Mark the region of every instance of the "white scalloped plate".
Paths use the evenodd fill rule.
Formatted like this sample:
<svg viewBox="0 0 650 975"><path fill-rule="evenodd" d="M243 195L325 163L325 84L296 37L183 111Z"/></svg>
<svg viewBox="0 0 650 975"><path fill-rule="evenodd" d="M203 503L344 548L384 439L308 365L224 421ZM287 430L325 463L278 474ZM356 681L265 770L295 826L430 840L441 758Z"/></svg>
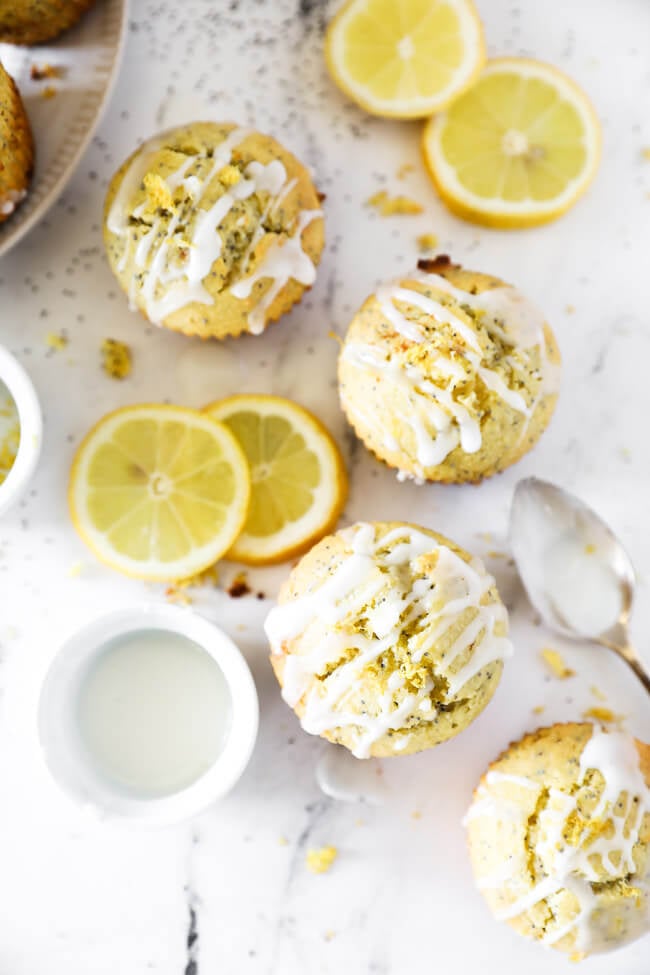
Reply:
<svg viewBox="0 0 650 975"><path fill-rule="evenodd" d="M34 133L36 162L34 177L27 197L10 219L0 225L0 257L16 244L43 216L64 189L97 127L117 76L126 34L128 0L99 0L77 25L50 44L28 47L0 44L0 61L16 82L26 107ZM30 77L33 64L59 66L64 70L64 77L35 81ZM43 92L49 85L57 90L53 98L43 98Z"/></svg>

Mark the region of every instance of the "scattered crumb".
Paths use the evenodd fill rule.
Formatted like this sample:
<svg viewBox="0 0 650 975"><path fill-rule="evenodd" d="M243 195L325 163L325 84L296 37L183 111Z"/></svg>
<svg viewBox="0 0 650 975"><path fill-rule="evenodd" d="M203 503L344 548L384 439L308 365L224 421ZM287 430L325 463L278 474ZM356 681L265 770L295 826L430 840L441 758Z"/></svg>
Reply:
<svg viewBox="0 0 650 975"><path fill-rule="evenodd" d="M422 812L418 810L414 810L411 814L411 818L415 820L420 820L422 817Z"/></svg>
<svg viewBox="0 0 650 975"><path fill-rule="evenodd" d="M417 245L420 252L425 252L435 250L438 246L438 237L432 233L426 233L417 237L416 240Z"/></svg>
<svg viewBox="0 0 650 975"><path fill-rule="evenodd" d="M355 822L356 827L364 826L365 824L365 820L361 818L358 818Z"/></svg>
<svg viewBox="0 0 650 975"><path fill-rule="evenodd" d="M241 180L241 175L239 171L235 166L228 164L221 169L218 174L218 178L222 185L229 187L236 185Z"/></svg>
<svg viewBox="0 0 650 975"><path fill-rule="evenodd" d="M402 180L410 173L416 170L415 164L410 163L403 163L398 169L396 174L398 179Z"/></svg>
<svg viewBox="0 0 650 975"><path fill-rule="evenodd" d="M127 344L115 339L108 338L103 341L101 346L102 360L102 370L111 378L121 380L129 376L132 370L132 355L130 347Z"/></svg>
<svg viewBox="0 0 650 975"><path fill-rule="evenodd" d="M266 596L264 592L260 591L256 593L256 598L259 600L263 600L267 597Z"/></svg>
<svg viewBox="0 0 650 975"><path fill-rule="evenodd" d="M619 450L620 454L623 459L628 460L631 458L631 450L626 447L620 447Z"/></svg>
<svg viewBox="0 0 650 975"><path fill-rule="evenodd" d="M158 173L147 172L144 177L143 182L147 197L147 208L152 211L159 209L170 211L174 211L174 199L171 191L165 180Z"/></svg>
<svg viewBox="0 0 650 975"><path fill-rule="evenodd" d="M595 685L591 685L590 690L593 696L597 698L598 700L603 701L607 699L605 694Z"/></svg>
<svg viewBox="0 0 650 975"><path fill-rule="evenodd" d="M324 939L326 942L330 942L335 936L335 931L331 930L327 930L324 934Z"/></svg>
<svg viewBox="0 0 650 975"><path fill-rule="evenodd" d="M331 867L338 854L337 848L333 846L327 846L317 849L311 849L307 852L306 859L306 864L309 870L316 874L324 873L328 871Z"/></svg>
<svg viewBox="0 0 650 975"><path fill-rule="evenodd" d="M586 719L592 718L593 719L601 722L608 723L617 722L623 720L624 716L615 714L612 710L606 707L598 706L593 706L582 712L582 717Z"/></svg>
<svg viewBox="0 0 650 975"><path fill-rule="evenodd" d="M53 86L49 85L42 89L41 93L41 97L47 100L52 98L56 96L58 89Z"/></svg>
<svg viewBox="0 0 650 975"><path fill-rule="evenodd" d="M42 65L32 64L30 71L30 76L32 80L39 81L51 78L61 78L65 76L66 72L66 68L62 65L53 65L46 63Z"/></svg>
<svg viewBox="0 0 650 975"><path fill-rule="evenodd" d="M490 550L486 553L489 558L499 559L508 559L509 557L508 553L502 551L496 550Z"/></svg>
<svg viewBox="0 0 650 975"><path fill-rule="evenodd" d="M587 957L585 953L578 951L574 951L569 956L569 961L575 963L581 962Z"/></svg>
<svg viewBox="0 0 650 975"><path fill-rule="evenodd" d="M566 304L565 310L567 314L571 314L575 313L576 309L574 305L570 304Z"/></svg>
<svg viewBox="0 0 650 975"><path fill-rule="evenodd" d="M343 344L343 340L342 337L332 330L328 330L327 337L336 341L342 348Z"/></svg>
<svg viewBox="0 0 650 975"><path fill-rule="evenodd" d="M50 348L56 351L61 351L66 348L69 342L67 335L63 332L57 332L49 331L45 337L45 344Z"/></svg>
<svg viewBox="0 0 650 975"><path fill-rule="evenodd" d="M68 577L73 578L79 577L83 573L84 563L81 561L75 561L69 568L67 573Z"/></svg>
<svg viewBox="0 0 650 975"><path fill-rule="evenodd" d="M484 541L488 542L492 541L493 537L493 532L476 532L474 536Z"/></svg>
<svg viewBox="0 0 650 975"><path fill-rule="evenodd" d="M245 572L240 572L233 579L226 591L233 598L239 598L249 594L251 591L247 581L247 577Z"/></svg>
<svg viewBox="0 0 650 975"><path fill-rule="evenodd" d="M589 543L585 545L584 553L588 555L594 554L597 550L597 546L592 543Z"/></svg>
<svg viewBox="0 0 650 975"><path fill-rule="evenodd" d="M545 709L545 705L538 705L532 708L532 713L538 715L543 713Z"/></svg>
<svg viewBox="0 0 650 975"><path fill-rule="evenodd" d="M556 650L549 648L545 648L540 651L540 655L554 675L560 679L566 679L575 676L575 671L568 667L565 663L560 653Z"/></svg>
<svg viewBox="0 0 650 975"><path fill-rule="evenodd" d="M371 206L378 210L381 216L406 215L415 215L423 212L423 207L417 202L408 197L401 195L390 197L386 191L383 190L376 193L366 200L366 205Z"/></svg>
<svg viewBox="0 0 650 975"><path fill-rule="evenodd" d="M187 606L191 605L193 601L192 597L177 584L173 584L166 588L164 594L168 602L177 605Z"/></svg>
<svg viewBox="0 0 650 975"><path fill-rule="evenodd" d="M278 839L278 844L283 847L289 846L289 842L287 838L283 835L281 835Z"/></svg>
<svg viewBox="0 0 650 975"><path fill-rule="evenodd" d="M650 147L644 147L641 151L641 155L643 160L650 162Z"/></svg>
<svg viewBox="0 0 650 975"><path fill-rule="evenodd" d="M175 587L185 589L195 587L204 586L210 584L216 587L219 580L219 574L217 565L213 565L202 571L184 579L175 581Z"/></svg>

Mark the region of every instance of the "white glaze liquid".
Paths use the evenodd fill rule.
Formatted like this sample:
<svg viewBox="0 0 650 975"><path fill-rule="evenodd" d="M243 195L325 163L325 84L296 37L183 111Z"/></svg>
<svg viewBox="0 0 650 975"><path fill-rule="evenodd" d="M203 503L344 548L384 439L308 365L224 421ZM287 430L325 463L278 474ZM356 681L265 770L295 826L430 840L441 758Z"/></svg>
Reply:
<svg viewBox="0 0 650 975"><path fill-rule="evenodd" d="M108 642L92 661L80 684L76 705L77 724L85 756L99 776L125 793L142 797L153 797L173 794L192 784L214 764L225 744L231 723L231 703L229 690L223 673L211 656L196 643L178 634L159 630L143 630Z"/></svg>

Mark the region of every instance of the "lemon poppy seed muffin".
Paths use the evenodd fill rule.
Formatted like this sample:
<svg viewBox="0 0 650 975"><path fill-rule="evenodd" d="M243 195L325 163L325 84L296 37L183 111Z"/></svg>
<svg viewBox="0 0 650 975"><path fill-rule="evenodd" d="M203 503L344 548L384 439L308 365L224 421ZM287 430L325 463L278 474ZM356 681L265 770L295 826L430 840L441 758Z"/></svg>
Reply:
<svg viewBox="0 0 650 975"><path fill-rule="evenodd" d="M398 470L401 477L444 482L476 482L511 465L533 446L549 422L557 399L560 357L555 339L542 314L516 289L487 274L464 270L444 257L419 262L417 270L398 281L383 286L365 302L350 324L339 358L339 384L342 407L358 436L377 457Z"/></svg>
<svg viewBox="0 0 650 975"><path fill-rule="evenodd" d="M294 709L306 731L347 747L357 757L401 755L421 751L458 734L480 713L492 697L502 673L503 659L511 653L506 612L492 579L481 562L439 534L405 523L358 523L321 540L294 568L265 624L272 651L271 661L286 702Z"/></svg>
<svg viewBox="0 0 650 975"><path fill-rule="evenodd" d="M47 42L74 25L94 2L94 0L0 0L0 42L27 45Z"/></svg>
<svg viewBox="0 0 650 975"><path fill-rule="evenodd" d="M0 223L8 219L26 195L32 176L34 157L33 142L31 128L20 96L13 80L0 64Z"/></svg>
<svg viewBox="0 0 650 975"><path fill-rule="evenodd" d="M650 931L650 747L621 732L608 732L592 725L572 723L542 728L511 745L489 768L476 791L466 819L470 856L477 884L496 919L507 921L517 932L568 954L575 960L618 947Z"/></svg>
<svg viewBox="0 0 650 975"><path fill-rule="evenodd" d="M120 168L110 183L105 206L104 236L110 265L133 307L138 309L152 322L189 335L222 338L248 332L257 334L291 308L313 282L324 241L324 225L319 196L305 167L289 152L269 136L228 123L199 122L173 129L144 143Z"/></svg>

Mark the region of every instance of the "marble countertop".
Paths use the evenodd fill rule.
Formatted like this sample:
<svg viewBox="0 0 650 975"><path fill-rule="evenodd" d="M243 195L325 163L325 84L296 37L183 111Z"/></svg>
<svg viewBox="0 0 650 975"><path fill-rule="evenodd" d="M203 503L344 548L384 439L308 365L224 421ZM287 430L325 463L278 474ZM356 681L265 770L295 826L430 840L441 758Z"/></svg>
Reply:
<svg viewBox="0 0 650 975"><path fill-rule="evenodd" d="M605 155L589 194L559 222L527 232L491 232L462 223L446 212L423 173L418 150L419 125L372 120L345 100L329 82L322 60L323 25L338 4L306 0L133 0L123 69L104 121L68 188L43 222L0 265L0 338L30 370L47 417L44 456L27 498L0 523L0 970L7 975L317 975L403 975L414 970L542 974L574 971L569 962L524 941L491 919L472 883L460 820L480 772L509 741L538 724L576 717L595 703L594 684L632 731L650 741L650 711L645 694L617 660L593 646L570 647L536 623L504 551L507 513L515 481L532 473L560 482L598 509L623 539L639 572L639 590L631 634L643 652L650 655L650 532L646 531L650 460L649 325L650 165L641 155L650 142L650 6L643 0L573 0L551 5L522 0L479 0L490 53L533 55L562 67L587 88L603 122ZM221 587L196 591L194 608L221 623L242 646L253 669L261 700L261 733L253 760L235 792L195 821L173 829L143 831L87 820L58 793L43 771L36 748L34 713L39 678L63 636L99 612L146 598L164 600L164 590L118 577L94 562L70 528L64 493L73 450L91 423L117 405L164 398L193 406L239 390L290 395L315 411L334 430L347 455L353 485L344 520L405 517L436 527L486 559L511 610L515 655L487 712L456 740L434 751L384 764L391 797L383 807L333 802L319 794L313 770L325 744L304 734L282 701L268 663L261 624L286 569L251 572L250 585L268 598L231 599ZM461 262L514 281L542 306L556 329L564 360L563 390L555 419L537 448L513 469L477 488L401 484L351 437L338 408L335 386L336 344L327 333L344 331L351 314L378 281L415 264L417 235L434 231L442 249ZM312 167L325 200L328 242L315 287L298 308L263 336L210 345L157 330L130 312L105 262L99 224L107 179L140 138L166 126L202 117L239 120L275 134ZM648 937L614 955L586 962L587 972L648 975ZM120 384L100 370L100 344L106 336L125 340L134 348L134 373ZM407 193L423 203L423 215L380 218L363 201L382 187ZM578 676L562 682L546 674L537 651L548 643L562 650ZM315 877L304 866L308 847L335 844L340 855L329 873ZM64 331L70 343L60 352L46 345L50 331ZM401 182L396 171L410 161L416 168ZM223 567L224 587L236 568Z"/></svg>

